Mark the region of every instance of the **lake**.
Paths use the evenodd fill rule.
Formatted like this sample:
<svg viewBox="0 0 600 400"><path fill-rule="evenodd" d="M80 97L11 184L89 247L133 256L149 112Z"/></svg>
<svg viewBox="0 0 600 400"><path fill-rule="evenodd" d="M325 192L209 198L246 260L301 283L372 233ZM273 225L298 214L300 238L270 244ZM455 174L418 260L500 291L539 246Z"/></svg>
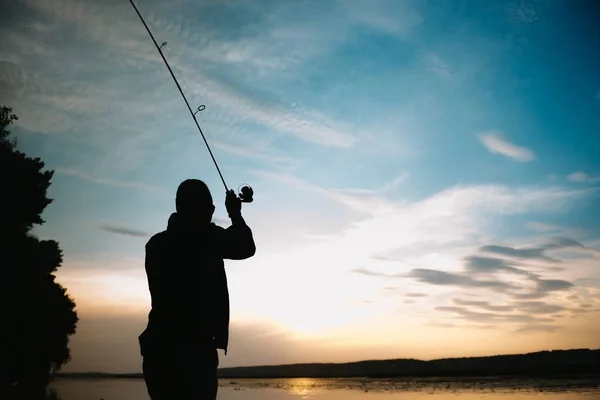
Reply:
<svg viewBox="0 0 600 400"><path fill-rule="evenodd" d="M426 398L433 400L459 399L520 400L534 399L579 400L600 400L600 377L583 379L540 379L518 378L480 378L474 379L438 378L416 379L310 379L306 378L290 379L221 379L218 400L275 400L298 399L333 400L385 400L392 399L417 400ZM147 400L148 398L143 379L76 379L62 378L54 382L51 386L61 400Z"/></svg>

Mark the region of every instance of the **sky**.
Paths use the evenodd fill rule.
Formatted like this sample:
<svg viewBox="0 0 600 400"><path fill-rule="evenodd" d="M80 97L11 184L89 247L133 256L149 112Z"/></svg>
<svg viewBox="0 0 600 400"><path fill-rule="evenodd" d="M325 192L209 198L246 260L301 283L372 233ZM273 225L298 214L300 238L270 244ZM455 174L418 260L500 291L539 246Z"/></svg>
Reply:
<svg viewBox="0 0 600 400"><path fill-rule="evenodd" d="M258 252L252 259L226 262L232 306L231 342L227 357L221 351L221 367L306 362L341 362L365 359L462 357L573 348L600 348L600 160L600 31L593 25L600 15L598 2L553 0L486 1L314 0L283 1L267 0L135 0L178 77L193 108L206 105L197 115L230 189L247 183L253 186L255 202L243 205L243 214L254 234ZM12 128L22 150L44 161L55 172L48 195L55 200L44 212L45 224L34 230L41 238L58 240L65 256L56 277L76 301L80 322L71 342L72 360L63 371L135 372L142 370L137 337L145 327L150 301L144 269L144 245L150 236L165 229L178 183L191 177L205 180L216 199L215 223L229 226L224 205L225 191L204 144L166 68L130 3L124 0L17 0L3 3L0 18L0 104L11 106L20 119Z"/></svg>

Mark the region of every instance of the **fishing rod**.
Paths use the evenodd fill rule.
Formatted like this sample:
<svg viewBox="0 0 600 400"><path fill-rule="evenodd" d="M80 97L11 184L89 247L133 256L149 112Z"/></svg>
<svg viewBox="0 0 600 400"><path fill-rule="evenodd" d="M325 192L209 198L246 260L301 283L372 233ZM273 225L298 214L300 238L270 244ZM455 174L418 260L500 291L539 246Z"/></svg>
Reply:
<svg viewBox="0 0 600 400"><path fill-rule="evenodd" d="M229 189L226 183L214 156L203 132L196 118L196 113L203 111L205 109L205 105L200 105L194 113L181 87L170 66L161 49L168 44L164 42L159 46L147 24L136 6L133 0L129 0L137 14L147 31L170 73L181 95L184 100L188 110L194 121L202 137L223 184L228 193ZM253 190L249 185L245 184L241 188L238 196L242 202L253 202Z"/></svg>

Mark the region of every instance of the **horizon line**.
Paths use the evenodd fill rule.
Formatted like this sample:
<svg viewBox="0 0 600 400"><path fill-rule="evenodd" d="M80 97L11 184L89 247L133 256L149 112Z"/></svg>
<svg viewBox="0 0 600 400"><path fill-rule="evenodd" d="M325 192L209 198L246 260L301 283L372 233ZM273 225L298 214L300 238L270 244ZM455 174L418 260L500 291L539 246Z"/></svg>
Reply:
<svg viewBox="0 0 600 400"><path fill-rule="evenodd" d="M571 348L567 349L556 349L542 350L524 353L515 353L497 354L480 356L450 357L436 358L427 360L412 358L397 358L375 359L367 359L343 362L307 362L299 363L277 364L253 365L225 367L218 368L219 371L243 368L254 368L277 367L295 366L304 365L340 365L366 362L389 361L417 361L425 363L444 360L461 359L472 359L513 356L523 356L548 352L563 352L586 351L600 351L600 348ZM118 376L143 375L143 372L111 372L89 371L84 371L74 372L57 372L54 376L71 374L108 375Z"/></svg>

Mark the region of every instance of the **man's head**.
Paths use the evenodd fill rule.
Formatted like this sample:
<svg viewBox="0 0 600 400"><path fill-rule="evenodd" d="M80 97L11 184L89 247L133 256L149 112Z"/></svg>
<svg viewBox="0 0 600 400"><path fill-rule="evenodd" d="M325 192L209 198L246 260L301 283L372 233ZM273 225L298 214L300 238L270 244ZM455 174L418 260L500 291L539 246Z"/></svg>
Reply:
<svg viewBox="0 0 600 400"><path fill-rule="evenodd" d="M178 213L185 216L201 218L207 222L210 222L215 209L210 191L206 184L202 181L197 179L187 179L180 184L177 190L176 199L176 209Z"/></svg>

